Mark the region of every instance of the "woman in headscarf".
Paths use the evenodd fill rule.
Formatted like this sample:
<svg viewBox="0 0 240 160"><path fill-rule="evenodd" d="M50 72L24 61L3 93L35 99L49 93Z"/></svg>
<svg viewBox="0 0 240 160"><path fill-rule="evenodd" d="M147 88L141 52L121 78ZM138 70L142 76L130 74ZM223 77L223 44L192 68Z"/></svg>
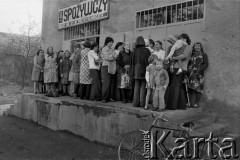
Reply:
<svg viewBox="0 0 240 160"><path fill-rule="evenodd" d="M45 55L45 59L44 76L44 82L46 86L46 90L48 93L49 89L56 87L55 86L55 85L58 81L58 70L57 59L57 55L53 52L53 48L51 45L49 48L48 46L47 53Z"/></svg>
<svg viewBox="0 0 240 160"><path fill-rule="evenodd" d="M126 87L123 83L122 85L122 78L123 74L125 74L129 76L129 71L131 58L130 43L126 42L124 46L124 50L121 51L118 56L117 61L119 65L118 82L118 88L120 88L122 97L123 104L124 103L130 102L130 93L131 87L130 82Z"/></svg>

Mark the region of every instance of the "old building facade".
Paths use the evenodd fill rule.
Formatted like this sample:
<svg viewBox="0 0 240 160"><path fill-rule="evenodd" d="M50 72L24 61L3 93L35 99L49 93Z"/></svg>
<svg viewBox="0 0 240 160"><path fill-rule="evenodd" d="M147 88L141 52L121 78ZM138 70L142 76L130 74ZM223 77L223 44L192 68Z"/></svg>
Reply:
<svg viewBox="0 0 240 160"><path fill-rule="evenodd" d="M233 114L236 109L240 111L240 61L240 52L240 1L236 0L165 0L53 0L43 0L42 47L45 51L48 46L53 46L55 51L68 49L71 50L78 43L87 38L99 42L102 47L105 37L112 36L115 42L122 41L133 42L138 35L162 41L166 50L168 44L165 40L168 35L186 32L191 38L193 43L199 41L203 43L205 52L209 55L209 67L206 72L205 91L202 100L203 109L209 109L221 114L227 119L229 115L238 116Z"/></svg>

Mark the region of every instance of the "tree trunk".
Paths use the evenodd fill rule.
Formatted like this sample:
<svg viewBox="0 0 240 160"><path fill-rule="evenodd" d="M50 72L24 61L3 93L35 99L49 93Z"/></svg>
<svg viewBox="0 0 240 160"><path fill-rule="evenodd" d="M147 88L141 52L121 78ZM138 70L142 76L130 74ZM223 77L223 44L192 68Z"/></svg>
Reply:
<svg viewBox="0 0 240 160"><path fill-rule="evenodd" d="M25 75L27 66L27 62L28 58L26 58L25 63L23 70L22 81L22 89L24 89L25 85Z"/></svg>
<svg viewBox="0 0 240 160"><path fill-rule="evenodd" d="M22 88L20 89L24 89L25 85L25 68L22 76Z"/></svg>

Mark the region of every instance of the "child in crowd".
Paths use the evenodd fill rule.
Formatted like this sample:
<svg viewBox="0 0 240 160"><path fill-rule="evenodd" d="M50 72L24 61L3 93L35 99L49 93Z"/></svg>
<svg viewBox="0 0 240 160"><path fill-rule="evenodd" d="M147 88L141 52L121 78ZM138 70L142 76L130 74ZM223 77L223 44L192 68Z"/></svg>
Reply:
<svg viewBox="0 0 240 160"><path fill-rule="evenodd" d="M181 35L177 41L176 39L176 41L172 47L170 52L168 56L166 58L167 61L174 56L175 57L179 56L179 55L183 54L185 46L187 46L188 45L184 38ZM176 74L178 75L182 73L182 60L178 60L178 64L179 68L178 72ZM173 68L174 64L175 63L172 63L171 68ZM177 40L177 37L176 38Z"/></svg>
<svg viewBox="0 0 240 160"><path fill-rule="evenodd" d="M145 47L148 48L152 55L153 52L154 54L154 48L153 50L154 44L153 45L154 41L150 39L144 39L145 43ZM151 40L151 45L150 43ZM152 44L152 42L153 42L153 43Z"/></svg>
<svg viewBox="0 0 240 160"><path fill-rule="evenodd" d="M156 60L159 58L154 54L153 54L148 58L148 62L149 64L146 68L146 72L145 76L147 84L146 86L147 90L146 100L145 101L145 105L144 109L146 110L148 109L148 105L149 101L150 98L153 93L154 81L154 73L156 69L155 62L156 64Z"/></svg>
<svg viewBox="0 0 240 160"><path fill-rule="evenodd" d="M68 86L69 88L69 83L68 78L69 80L69 74L71 67L72 63L70 59L70 53L67 49L64 54L64 57L60 64L60 70L61 78L61 82L63 86L63 96L69 95L67 93Z"/></svg>
<svg viewBox="0 0 240 160"><path fill-rule="evenodd" d="M165 104L164 97L166 89L169 83L169 77L167 72L163 67L163 61L161 60L157 60L156 63L156 69L154 73L153 82L154 97L153 98L153 110L156 111L156 110L161 111L165 109Z"/></svg>

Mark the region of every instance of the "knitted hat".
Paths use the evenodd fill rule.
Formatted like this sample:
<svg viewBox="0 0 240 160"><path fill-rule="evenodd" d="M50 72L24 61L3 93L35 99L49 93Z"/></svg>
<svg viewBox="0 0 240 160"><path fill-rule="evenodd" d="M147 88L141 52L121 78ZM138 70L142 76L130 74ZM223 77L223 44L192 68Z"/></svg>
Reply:
<svg viewBox="0 0 240 160"><path fill-rule="evenodd" d="M169 35L167 39L168 42L173 44L174 43L176 42L178 38L177 39L177 35Z"/></svg>

